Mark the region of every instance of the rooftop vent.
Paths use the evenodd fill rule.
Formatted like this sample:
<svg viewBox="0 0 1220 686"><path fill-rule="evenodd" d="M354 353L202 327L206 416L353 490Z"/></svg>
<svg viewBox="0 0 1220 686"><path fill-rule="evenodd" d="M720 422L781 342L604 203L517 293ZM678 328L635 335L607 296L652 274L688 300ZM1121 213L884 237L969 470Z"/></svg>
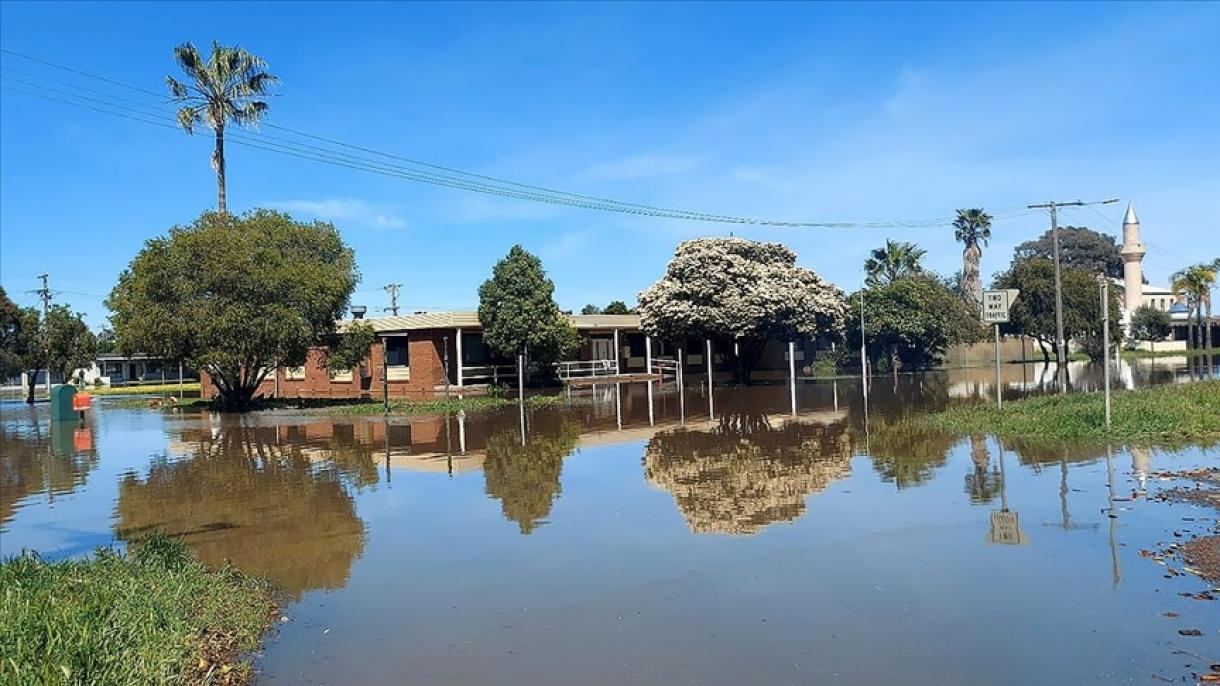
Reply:
<svg viewBox="0 0 1220 686"><path fill-rule="evenodd" d="M350 309L353 319L363 319L367 311L367 307L362 305L353 305Z"/></svg>

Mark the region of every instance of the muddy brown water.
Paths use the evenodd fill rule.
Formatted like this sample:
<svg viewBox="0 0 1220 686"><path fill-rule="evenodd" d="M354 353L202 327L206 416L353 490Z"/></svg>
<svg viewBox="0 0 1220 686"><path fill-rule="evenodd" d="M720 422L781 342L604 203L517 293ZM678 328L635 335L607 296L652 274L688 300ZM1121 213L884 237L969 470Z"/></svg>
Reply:
<svg viewBox="0 0 1220 686"><path fill-rule="evenodd" d="M1184 597L1210 586L1191 574L1165 578L1166 568L1138 554L1178 532L1202 533L1214 526L1214 510L1131 497L1174 485L1147 478L1147 472L1217 465L1217 449L1131 450L1101 446L1003 444L993 438L913 431L899 420L961 398L991 397L995 372L987 368L874 379L866 412L858 380L800 382L794 414L787 385L715 389L658 384L599 386L521 416L515 407L465 417L337 418L268 413L230 416L118 409L101 401L83 424L50 425L44 407L2 404L0 553L7 556L29 547L50 558L80 555L157 530L178 534L208 563L230 561L277 584L287 594L286 614L258 659L260 683L285 684L1012 684L1150 683L1186 678L1220 659L1220 605ZM1122 364L1115 383L1130 387L1190 380L1184 360ZM1003 371L1007 398L1046 391L1055 375L1039 366L1008 365ZM1101 376L1094 367L1074 365L1072 386L1091 389Z"/></svg>

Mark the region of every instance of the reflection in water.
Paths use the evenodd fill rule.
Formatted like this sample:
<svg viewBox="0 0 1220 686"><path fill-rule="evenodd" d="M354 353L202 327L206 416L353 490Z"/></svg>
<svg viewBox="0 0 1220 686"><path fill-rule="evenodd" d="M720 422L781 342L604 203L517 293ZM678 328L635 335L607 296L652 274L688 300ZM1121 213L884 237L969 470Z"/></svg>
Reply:
<svg viewBox="0 0 1220 686"><path fill-rule="evenodd" d="M709 431L681 429L656 433L644 448L645 475L648 481L671 492L690 529L697 533L754 534L771 523L794 520L804 514L806 496L825 489L831 482L849 475L851 451L843 423L811 423L799 417L774 425L768 416L742 408L725 409Z"/></svg>
<svg viewBox="0 0 1220 686"><path fill-rule="evenodd" d="M970 457L974 468L972 472L965 477L966 492L969 496L971 504L986 504L991 502L1000 494L1002 487L1002 476L998 464L993 469L990 464L990 456L985 435L971 435Z"/></svg>
<svg viewBox="0 0 1220 686"><path fill-rule="evenodd" d="M344 584L353 561L360 555L364 544L364 527L357 515L345 481L376 479L376 467L363 449L352 449L354 441L332 440L346 449L328 451L339 463L316 463L309 445L294 441L280 445L281 427L247 426L235 417L223 417L216 428L205 426L202 431L187 431L182 438L193 446L186 460L156 459L143 478L129 473L120 484L116 511L118 536L127 542L157 530L182 537L203 561L217 565L230 560L245 572L266 578L294 597L307 590L337 588Z"/></svg>
<svg viewBox="0 0 1220 686"><path fill-rule="evenodd" d="M529 534L547 519L554 501L561 494L560 477L563 461L575 448L581 433L581 425L566 415L556 412L540 412L530 416L530 434L523 446L519 432L510 429L502 430L489 436L486 443L486 456L483 466L487 494L500 500L503 513L507 518L517 523L522 534Z"/></svg>
<svg viewBox="0 0 1220 686"><path fill-rule="evenodd" d="M98 464L98 455L93 444L93 427L90 421L49 422L47 414L33 407L18 407L13 403L5 405L0 434L0 533L13 518L22 501L37 494L44 494L52 501L56 496L72 492L84 484L87 476Z"/></svg>

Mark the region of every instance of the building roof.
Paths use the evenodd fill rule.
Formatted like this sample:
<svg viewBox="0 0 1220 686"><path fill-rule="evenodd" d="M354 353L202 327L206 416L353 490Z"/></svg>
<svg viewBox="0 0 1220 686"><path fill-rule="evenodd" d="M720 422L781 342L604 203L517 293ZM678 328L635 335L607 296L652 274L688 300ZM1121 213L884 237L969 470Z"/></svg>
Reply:
<svg viewBox="0 0 1220 686"><path fill-rule="evenodd" d="M1124 225L1131 224L1138 224L1139 221L1133 208L1133 204L1129 202L1123 222Z"/></svg>
<svg viewBox="0 0 1220 686"><path fill-rule="evenodd" d="M456 328L481 329L476 311L447 311L445 312L419 312L403 316L374 317L358 320L370 325L376 333L434 329L452 329ZM574 327L579 330L602 329L635 329L640 327L640 318L638 314L617 315L613 314L597 314L595 315L568 315ZM355 320L350 319L340 322L340 329L350 326Z"/></svg>
<svg viewBox="0 0 1220 686"><path fill-rule="evenodd" d="M1176 302L1169 308L1168 312L1172 314L1184 313L1188 313L1192 310L1181 302Z"/></svg>

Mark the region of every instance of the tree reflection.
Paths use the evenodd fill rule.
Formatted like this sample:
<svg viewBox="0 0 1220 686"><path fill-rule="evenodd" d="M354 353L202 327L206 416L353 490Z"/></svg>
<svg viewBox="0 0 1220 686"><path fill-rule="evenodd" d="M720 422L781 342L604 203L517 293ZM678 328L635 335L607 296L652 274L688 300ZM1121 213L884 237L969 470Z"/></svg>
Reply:
<svg viewBox="0 0 1220 686"><path fill-rule="evenodd" d="M517 523L522 534L529 534L546 521L554 501L561 493L560 477L563 461L575 448L581 432L581 424L557 411L545 411L532 414L526 445L521 445L521 437L516 428L507 428L488 437L486 445L486 458L483 465L486 493L500 500L504 516Z"/></svg>
<svg viewBox="0 0 1220 686"><path fill-rule="evenodd" d="M795 520L804 514L806 497L850 473L850 450L843 424L808 424L795 419L774 428L766 415L737 406L719 417L719 424L711 431L681 429L655 434L645 448L645 474L648 481L671 492L690 529L698 533L754 534L774 522Z"/></svg>
<svg viewBox="0 0 1220 686"><path fill-rule="evenodd" d="M970 437L971 445L970 453L973 466L973 471L965 477L965 489L970 498L971 504L985 504L994 500L1000 493L1003 486L1003 477L998 467L991 465L990 453L985 436L976 434Z"/></svg>
<svg viewBox="0 0 1220 686"><path fill-rule="evenodd" d="M356 515L353 500L346 487L344 473L330 463L311 460L310 451L295 441L284 447L276 444L277 428L244 426L238 418L224 417L217 432L205 431L192 437L193 451L186 459L172 461L163 457L153 462L144 478L129 473L120 483L116 527L119 537L127 542L157 531L181 537L205 563L217 565L229 560L246 573L267 578L283 591L297 597L306 590L342 587L353 562L363 551L364 525Z"/></svg>
<svg viewBox="0 0 1220 686"><path fill-rule="evenodd" d="M20 416L20 410L14 410L10 416L6 414L0 436L0 528L11 521L22 501L31 496L42 493L51 497L72 492L84 484L88 474L98 465L98 455L93 445L92 426L74 421L62 422L46 422L32 412L27 419Z"/></svg>
<svg viewBox="0 0 1220 686"><path fill-rule="evenodd" d="M874 468L884 480L893 482L899 489L919 485L932 477L937 469L946 465L948 453L960 438L951 433L930 428L921 421L882 416L872 418L868 446ZM858 446L864 446L863 437L857 434L855 438Z"/></svg>

